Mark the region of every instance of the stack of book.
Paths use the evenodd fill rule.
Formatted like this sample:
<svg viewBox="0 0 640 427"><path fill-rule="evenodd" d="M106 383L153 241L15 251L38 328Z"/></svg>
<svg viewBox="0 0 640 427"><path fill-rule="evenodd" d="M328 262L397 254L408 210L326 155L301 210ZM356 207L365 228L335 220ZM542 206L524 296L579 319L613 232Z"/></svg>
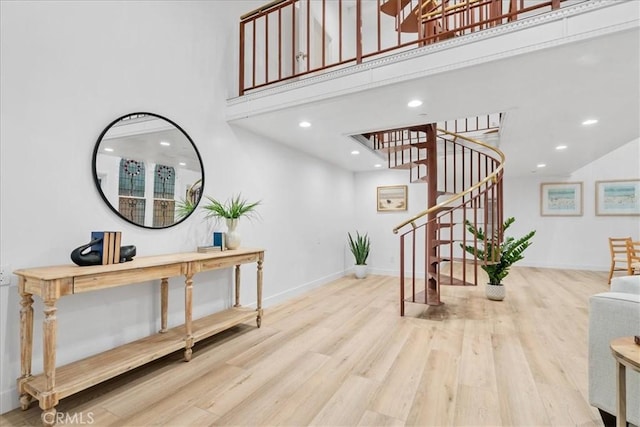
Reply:
<svg viewBox="0 0 640 427"><path fill-rule="evenodd" d="M203 253L222 251L226 250L225 237L225 233L221 232L213 232L212 246L198 246L197 251Z"/></svg>
<svg viewBox="0 0 640 427"><path fill-rule="evenodd" d="M201 253L205 253L216 252L221 251L221 248L216 246L198 246L197 251Z"/></svg>
<svg viewBox="0 0 640 427"><path fill-rule="evenodd" d="M91 246L91 250L99 252L102 256L102 265L120 263L121 231L95 231L91 233L91 241L102 239Z"/></svg>
<svg viewBox="0 0 640 427"><path fill-rule="evenodd" d="M219 247L221 251L222 250L226 250L226 246L225 237L226 237L225 233L221 232L213 232L213 246L215 247Z"/></svg>

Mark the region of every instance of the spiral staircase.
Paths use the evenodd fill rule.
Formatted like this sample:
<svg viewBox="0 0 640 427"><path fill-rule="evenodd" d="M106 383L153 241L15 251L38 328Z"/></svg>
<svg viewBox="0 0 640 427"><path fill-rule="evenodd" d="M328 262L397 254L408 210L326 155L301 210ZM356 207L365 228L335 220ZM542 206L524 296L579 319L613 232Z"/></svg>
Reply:
<svg viewBox="0 0 640 427"><path fill-rule="evenodd" d="M380 11L396 19L396 30L400 33L418 33L419 38L427 43L432 43L444 40L467 33L468 27L473 26L474 22L486 20L489 27L499 25L504 19L508 22L514 20L518 9L518 2L514 0L509 1L507 14L504 10L503 0L386 0L380 7ZM468 13L471 9L481 5L487 5L486 12L474 13ZM466 19L454 18L459 12L467 12ZM559 1L555 7L559 7Z"/></svg>
<svg viewBox="0 0 640 427"><path fill-rule="evenodd" d="M456 120L438 124L434 123L380 131L364 134L371 144L373 149L386 155L389 169L407 169L411 183L426 183L427 209L399 224L393 231L400 236L400 313L404 317L406 302L436 306L441 304L440 285L477 285L479 268L482 263L498 262L498 259L479 259L465 252L461 246L487 245L487 241L479 242L466 228L467 222L486 231L487 239L502 240L503 229L502 188L504 156L500 150L488 143L479 140L497 136L501 115L488 115L462 120Z"/></svg>

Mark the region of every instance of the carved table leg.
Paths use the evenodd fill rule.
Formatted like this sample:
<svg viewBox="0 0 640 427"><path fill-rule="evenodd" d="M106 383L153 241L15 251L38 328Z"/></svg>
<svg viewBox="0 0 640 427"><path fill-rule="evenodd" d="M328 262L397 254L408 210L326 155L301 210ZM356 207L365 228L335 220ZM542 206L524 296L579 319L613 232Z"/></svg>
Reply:
<svg viewBox="0 0 640 427"><path fill-rule="evenodd" d="M234 307L240 307L240 265L236 265L235 268L235 302Z"/></svg>
<svg viewBox="0 0 640 427"><path fill-rule="evenodd" d="M32 354L33 330L33 308L32 306L34 301L31 294L24 291L24 278L21 278L19 287L21 296L20 323L21 365L21 375L18 381L18 388L20 395L20 406L22 410L26 410L32 400L32 396L24 391L24 384L31 376Z"/></svg>
<svg viewBox="0 0 640 427"><path fill-rule="evenodd" d="M257 317L256 321L257 323L257 327L260 328L261 326L262 316L263 312L262 307L262 300L263 278L263 264L264 256L265 255L261 254L258 260L257 265Z"/></svg>
<svg viewBox="0 0 640 427"><path fill-rule="evenodd" d="M193 273L189 273L184 277L186 277L185 286L185 330L186 335L185 338L185 348L184 357L187 362L191 360L193 343L194 343L192 327L192 311L193 277Z"/></svg>
<svg viewBox="0 0 640 427"><path fill-rule="evenodd" d="M52 298L44 300L43 339L43 352L44 360L43 360L45 380L45 391L39 396L40 406L43 410L43 422L47 423L51 421L55 424L55 407L58 403L57 394L55 391L56 346L57 336L56 298Z"/></svg>
<svg viewBox="0 0 640 427"><path fill-rule="evenodd" d="M160 333L167 333L167 323L168 301L168 278L162 278L161 281L161 326Z"/></svg>

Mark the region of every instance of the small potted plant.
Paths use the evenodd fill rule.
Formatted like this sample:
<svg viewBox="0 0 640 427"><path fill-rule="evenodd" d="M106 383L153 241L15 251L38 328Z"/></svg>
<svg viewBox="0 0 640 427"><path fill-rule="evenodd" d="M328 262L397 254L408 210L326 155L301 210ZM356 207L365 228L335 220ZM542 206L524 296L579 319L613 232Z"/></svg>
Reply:
<svg viewBox="0 0 640 427"><path fill-rule="evenodd" d="M354 268L356 277L361 279L366 277L366 263L370 250L370 241L368 234L360 235L357 230L355 240L349 232L348 235L348 241L350 249L355 259L355 266Z"/></svg>
<svg viewBox="0 0 640 427"><path fill-rule="evenodd" d="M206 212L206 218L213 218L217 220L224 219L226 223L228 230L226 234L225 244L228 249L237 249L240 245L240 236L236 230L238 220L242 217L246 217L251 218L257 215L256 207L260 205L261 201L249 202L239 194L234 196L224 202L222 202L209 196L204 196L209 200L202 207Z"/></svg>
<svg viewBox="0 0 640 427"><path fill-rule="evenodd" d="M481 227L477 228L467 220L465 224L469 232L476 237L479 245L477 247L472 245L460 245L463 249L477 258L485 261L480 267L487 273L489 281L486 288L487 297L491 300L503 300L505 295L505 289L501 281L508 275L510 267L516 262L524 258L523 253L532 243L531 239L534 235L536 231L531 231L519 239L512 237L507 237L499 243L497 233L492 237L486 236ZM503 224L503 231L507 229L516 219L510 216Z"/></svg>

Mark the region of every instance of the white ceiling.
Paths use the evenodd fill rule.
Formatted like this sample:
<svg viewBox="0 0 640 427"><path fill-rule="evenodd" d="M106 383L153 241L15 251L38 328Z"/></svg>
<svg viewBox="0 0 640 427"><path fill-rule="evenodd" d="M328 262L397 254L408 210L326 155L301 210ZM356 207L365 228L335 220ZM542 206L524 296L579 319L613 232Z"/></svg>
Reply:
<svg viewBox="0 0 640 427"><path fill-rule="evenodd" d="M289 85L302 96L305 90L310 94L305 101L289 102L292 95L284 88L280 93L281 105L261 109L260 93L230 101L230 123L244 128L353 171L374 170L373 163L381 163L379 156L363 148L348 135L375 130L394 128L420 123L429 123L499 112L505 113L499 144L506 156L506 175L519 176L534 174L564 176L640 136L640 35L637 16L634 24L625 30L542 48L523 54L504 55L500 58L414 78L410 78L348 93L334 86L332 96L312 95L318 82L310 78L306 89L304 79ZM413 98L424 100L423 105L416 109L407 108L406 103ZM300 120L308 120L312 125L308 130L297 127ZM582 120L597 118L598 124L583 127ZM360 79L370 77L371 69L360 71ZM408 70L412 69L412 59L405 59L403 64ZM362 154L353 157L349 152L359 148ZM554 150L560 144L569 146L563 151ZM536 168L538 163L546 163L546 168Z"/></svg>

